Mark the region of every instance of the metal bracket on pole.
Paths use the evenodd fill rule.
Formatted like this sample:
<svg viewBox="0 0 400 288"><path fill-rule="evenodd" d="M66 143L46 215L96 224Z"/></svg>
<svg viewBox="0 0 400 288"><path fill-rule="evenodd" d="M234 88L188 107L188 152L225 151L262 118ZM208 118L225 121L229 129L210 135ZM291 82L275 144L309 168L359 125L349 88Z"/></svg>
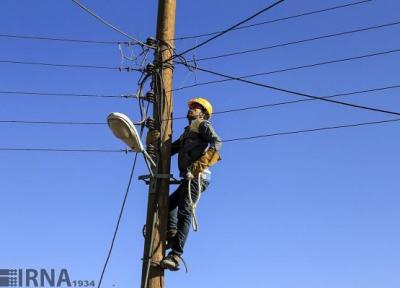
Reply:
<svg viewBox="0 0 400 288"><path fill-rule="evenodd" d="M152 178L159 179L169 179L169 183L173 185L177 185L181 184L181 181L175 178L174 178L172 174L157 174L151 175L147 174L149 175L142 175L138 177L139 180L143 180L146 184L147 185L149 185L150 181Z"/></svg>

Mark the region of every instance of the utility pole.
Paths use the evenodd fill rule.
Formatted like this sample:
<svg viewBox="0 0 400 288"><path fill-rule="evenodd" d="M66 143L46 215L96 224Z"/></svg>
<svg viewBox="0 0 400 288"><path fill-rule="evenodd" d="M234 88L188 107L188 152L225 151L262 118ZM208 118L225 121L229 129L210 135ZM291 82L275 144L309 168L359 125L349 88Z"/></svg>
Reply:
<svg viewBox="0 0 400 288"><path fill-rule="evenodd" d="M155 55L154 69L159 72L160 77L153 76L153 85L155 97L154 109L153 110L155 129L161 131L161 137L157 146L156 157L157 168L149 184L149 194L147 215L146 219L145 240L142 273L142 277L141 288L164 288L164 271L159 264L165 255L165 239L167 227L168 215L168 201L170 178L170 166L172 134L172 119L173 103L171 90L173 89L173 59L172 61L174 43L176 0L159 0L158 7L157 30L156 38L158 50L157 48Z"/></svg>

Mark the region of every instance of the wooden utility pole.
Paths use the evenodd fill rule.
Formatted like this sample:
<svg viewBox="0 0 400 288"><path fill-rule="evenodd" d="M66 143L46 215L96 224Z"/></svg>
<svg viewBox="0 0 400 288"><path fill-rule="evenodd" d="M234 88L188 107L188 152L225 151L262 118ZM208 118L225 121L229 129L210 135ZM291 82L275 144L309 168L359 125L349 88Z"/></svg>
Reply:
<svg viewBox="0 0 400 288"><path fill-rule="evenodd" d="M164 288L164 270L158 265L164 256L168 213L169 177L165 176L170 174L170 163L172 135L172 119L173 103L171 90L173 89L173 65L172 61L174 43L176 0L159 0L158 7L157 32L156 36L158 47L156 51L154 67L160 72L162 81L157 77L153 77L153 84L156 101L154 108L155 128L161 132L160 144L159 142L157 157L158 168L154 172L155 176L150 180L144 251L141 288Z"/></svg>

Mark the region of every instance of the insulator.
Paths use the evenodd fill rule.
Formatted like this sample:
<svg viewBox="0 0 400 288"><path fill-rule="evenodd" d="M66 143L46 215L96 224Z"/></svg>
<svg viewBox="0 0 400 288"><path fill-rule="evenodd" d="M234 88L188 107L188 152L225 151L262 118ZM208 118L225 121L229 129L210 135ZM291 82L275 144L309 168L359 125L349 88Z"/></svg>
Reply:
<svg viewBox="0 0 400 288"><path fill-rule="evenodd" d="M146 73L148 74L152 74L155 68L155 65L153 63L149 63L148 65L147 63L146 69Z"/></svg>
<svg viewBox="0 0 400 288"><path fill-rule="evenodd" d="M151 130L156 130L155 124L155 120L152 118L147 118L145 124L146 127Z"/></svg>
<svg viewBox="0 0 400 288"><path fill-rule="evenodd" d="M150 91L146 93L145 100L149 102L154 103L156 102L155 95L153 90L150 90Z"/></svg>
<svg viewBox="0 0 400 288"><path fill-rule="evenodd" d="M149 37L148 39L147 37L146 43L147 45L152 47L156 47L157 43L157 40L155 38L151 37Z"/></svg>

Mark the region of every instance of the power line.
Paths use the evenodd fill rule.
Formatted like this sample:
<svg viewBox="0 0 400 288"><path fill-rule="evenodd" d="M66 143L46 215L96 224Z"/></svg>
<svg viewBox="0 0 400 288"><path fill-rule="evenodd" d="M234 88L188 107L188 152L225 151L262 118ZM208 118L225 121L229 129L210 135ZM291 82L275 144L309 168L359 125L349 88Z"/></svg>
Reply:
<svg viewBox="0 0 400 288"><path fill-rule="evenodd" d="M351 57L326 61L298 66L285 68L264 72L237 77L227 78L225 79L208 81L189 85L174 89L171 91L177 91L206 85L226 82L239 79L246 79L255 77L281 73L291 71L309 68L327 65L337 63L346 62L363 59L395 53L400 52L400 49L395 49L393 50L389 50L378 52ZM177 62L184 65L188 63L181 63Z"/></svg>
<svg viewBox="0 0 400 288"><path fill-rule="evenodd" d="M8 34L0 34L0 37L9 38L31 40L57 41L62 42L82 43L85 44L102 44L111 45L126 44L130 44L129 42L119 41L94 40L80 39L67 38L44 36L22 35ZM363 1L336 6L320 10L317 10L291 16L268 21L261 22L253 24L241 26L231 30L233 31L245 29L257 26L269 24L273 23L292 19L311 15L339 9L367 3L374 0L365 0ZM190 36L185 36L176 38L173 40L178 40L193 39L202 37L215 35L223 31L217 31L215 32L207 33L198 35ZM126 36L125 34L122 35Z"/></svg>
<svg viewBox="0 0 400 288"><path fill-rule="evenodd" d="M131 152L131 151L127 149L126 150L118 149L120 150L102 149L63 149L43 148L22 148L4 147L0 147L0 151L19 152L69 152L90 153L126 153Z"/></svg>
<svg viewBox="0 0 400 288"><path fill-rule="evenodd" d="M180 53L176 57L185 55L185 54L198 48L203 46L213 40L229 32L243 24L249 21L263 13L271 9L285 1L286 0L278 0L278 1L261 10L247 18L232 26L225 30L220 32L216 35L198 44L193 47L186 50Z"/></svg>
<svg viewBox="0 0 400 288"><path fill-rule="evenodd" d="M310 42L315 41L342 36L363 32L395 26L400 24L400 20L395 22L393 22L375 26L371 26L363 28L347 31L315 37L294 41L267 46L252 49L248 49L235 52L221 54L219 55L207 57L196 59L196 62L206 61L209 60L222 58L234 56L251 53L269 50L273 49L278 48ZM193 62L192 60L187 62Z"/></svg>
<svg viewBox="0 0 400 288"><path fill-rule="evenodd" d="M105 125L108 123L102 122L83 122L61 121L38 121L16 120L0 120L0 124L25 124L48 125L86 125L90 126L101 125ZM224 114L231 113L252 110L286 105L312 101L318 100L320 99L311 99L303 99L288 101L266 104L245 107L212 112L214 115ZM359 90L342 93L335 94L327 96L320 98L331 98L347 96L359 94L376 92L393 89L399 89L400 85L394 85L390 86L387 86L368 89L363 90ZM185 116L171 118L174 120L178 120L187 119L187 117ZM140 125L140 123L135 123L135 125Z"/></svg>
<svg viewBox="0 0 400 288"><path fill-rule="evenodd" d="M43 125L41 124L56 125L89 125L93 126L100 125L105 125L108 123L102 122L81 122L61 121L36 121L16 120L0 120L0 124L36 124Z"/></svg>
<svg viewBox="0 0 400 288"><path fill-rule="evenodd" d="M90 126L94 126L107 125L107 123L103 122L83 122L63 121L39 121L19 120L0 120L0 124L27 124L48 125L69 125ZM138 123L132 123L137 126L141 126L141 122L136 122Z"/></svg>
<svg viewBox="0 0 400 288"><path fill-rule="evenodd" d="M115 241L119 228L122 217L126 202L130 189L133 176L137 161L138 153L135 153L134 161L132 167L127 187L122 204L119 215L117 221L112 240L107 256L106 260L103 266L102 272L97 287L100 287L108 264L113 248Z"/></svg>
<svg viewBox="0 0 400 288"><path fill-rule="evenodd" d="M308 133L321 131L342 129L347 128L367 126L383 124L387 123L400 122L400 117L395 119L384 120L349 124L322 127L300 130L287 131L271 133L245 137L234 138L223 140L224 143L230 142L234 142L264 138L283 136L288 135ZM0 147L0 151L27 152L94 152L127 153L133 151L127 150L101 150L79 149L67 149L33 148L20 148Z"/></svg>
<svg viewBox="0 0 400 288"><path fill-rule="evenodd" d="M105 263L104 263L100 278L99 279L97 287L100 288L106 270L114 245L115 241L119 228L122 217L126 202L130 189L131 183L133 178L133 174L136 166L137 161L138 153L136 152L129 179L128 184L120 211L115 229L114 230L112 241L107 255ZM142 137L145 127L145 125L141 125L140 134L140 138ZM145 108L146 114L147 114L149 108L150 102L149 104L148 102L146 110ZM138 82L144 82L143 78L142 80Z"/></svg>
<svg viewBox="0 0 400 288"><path fill-rule="evenodd" d="M65 42L79 43L90 44L110 44L114 45L123 44L129 44L128 42L112 41L89 40L80 39L62 38L53 37L37 36L20 35L10 34L0 34L0 37L7 38L15 39L34 40L54 41Z"/></svg>
<svg viewBox="0 0 400 288"><path fill-rule="evenodd" d="M309 99L302 99L290 101L287 101L275 103L260 105L247 107L227 110L214 112L213 114L222 114L236 112L251 110L265 108L269 107L282 106L286 105L299 103L320 100L318 99L311 99L307 98ZM343 93L335 94L329 96L321 97L326 99L331 98L347 96L353 95L373 92L377 92L392 89L399 89L400 85L396 85L392 86L389 86L369 89L367 90L362 90Z"/></svg>
<svg viewBox="0 0 400 288"><path fill-rule="evenodd" d="M299 103L304 102L315 101L319 99L312 99L306 98L308 99L303 99L288 101L274 103L259 105L240 108L217 111L213 112L213 115L223 114L230 113L245 111L273 107ZM368 89L364 90L360 90L342 93L334 94L329 96L321 97L324 98L331 98L347 96L366 93L376 92L393 89L399 89L400 85L394 85L392 86L388 86ZM179 117L173 118L173 120L186 119L187 119L186 116L181 116L183 117Z"/></svg>
<svg viewBox="0 0 400 288"><path fill-rule="evenodd" d="M129 67L116 67L104 66L84 65L64 64L47 63L41 62L32 62L22 61L4 60L0 60L0 63L11 64L12 64L35 65L53 67L75 68L99 69L114 70L131 72L133 71L142 72L142 69L135 68Z"/></svg>
<svg viewBox="0 0 400 288"><path fill-rule="evenodd" d="M257 26L269 24L292 19L321 13L338 9L351 7L356 5L365 4L374 0L363 0L365 1L360 1L346 4L327 8L321 10L317 10L299 14L273 20L261 22L249 25L246 25L234 28L232 31L237 30L246 29ZM215 32L207 33L198 35L188 36L179 37L174 39L175 40L182 40L200 38L202 37L215 35L220 33L224 31L217 31Z"/></svg>
<svg viewBox="0 0 400 288"><path fill-rule="evenodd" d="M349 107L365 110L383 113L387 114L400 116L400 113L392 111L360 105L329 99L300 92L289 90L290 89L281 88L265 84L244 79L217 72L202 68L198 67L194 67L186 63L180 62L176 63L187 65L191 68L195 68L200 71L226 78L227 78L256 86L290 94L323 101Z"/></svg>
<svg viewBox="0 0 400 288"><path fill-rule="evenodd" d="M88 13L93 16L101 22L107 26L111 28L117 32L132 40L136 43L141 45L142 47L144 46L149 47L148 45L144 43L125 32L113 25L109 22L95 13L87 7L85 6L77 0L71 0L75 3L81 8Z"/></svg>
<svg viewBox="0 0 400 288"><path fill-rule="evenodd" d="M400 117L396 119L392 119L388 120L377 121L358 123L345 125L341 125L325 127L316 128L301 130L290 131L284 132L280 132L268 134L259 135L246 137L235 138L231 139L223 140L224 143L228 142L232 142L248 140L256 139L260 138L264 138L280 136L298 134L314 132L322 131L339 129L364 126L370 125L374 125L387 123L396 122L400 121Z"/></svg>
<svg viewBox="0 0 400 288"><path fill-rule="evenodd" d="M48 92L44 92L22 91L8 91L0 90L0 94L20 95L37 96L44 96L65 97L70 97L97 98L126 98L124 99L132 98L136 98L136 96L131 94L123 95L124 94L118 95L112 95L90 94L84 94L70 93Z"/></svg>

